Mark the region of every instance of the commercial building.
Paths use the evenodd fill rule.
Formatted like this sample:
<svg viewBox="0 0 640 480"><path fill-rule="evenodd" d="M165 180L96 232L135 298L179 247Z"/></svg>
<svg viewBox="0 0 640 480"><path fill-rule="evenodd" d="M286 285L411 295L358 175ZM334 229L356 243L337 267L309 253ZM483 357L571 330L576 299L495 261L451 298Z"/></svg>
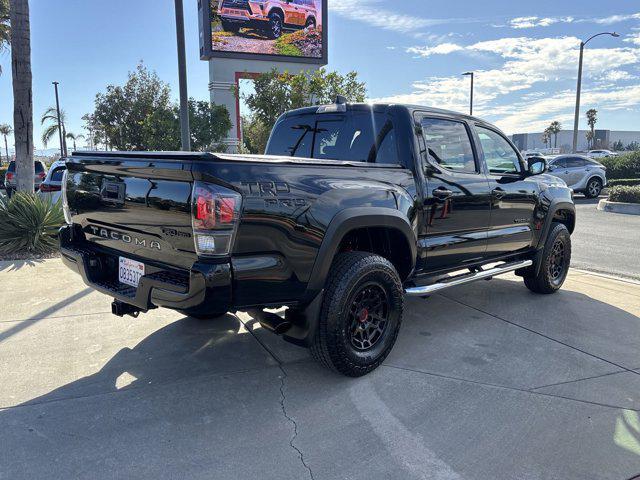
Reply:
<svg viewBox="0 0 640 480"><path fill-rule="evenodd" d="M620 141L625 147L634 142L640 143L640 131L624 131L602 130L595 130L595 138L592 149L599 149L597 148L607 149L612 148L614 144ZM528 133L516 134L512 136L512 140L521 151L545 149L545 145L542 140L543 136L543 132L537 133ZM567 152L571 151L573 140L573 130L564 130L558 133L557 146L563 152ZM579 130L578 135L578 151L585 151L589 149L586 136L588 130ZM546 147L555 147L555 136L551 135L551 142Z"/></svg>

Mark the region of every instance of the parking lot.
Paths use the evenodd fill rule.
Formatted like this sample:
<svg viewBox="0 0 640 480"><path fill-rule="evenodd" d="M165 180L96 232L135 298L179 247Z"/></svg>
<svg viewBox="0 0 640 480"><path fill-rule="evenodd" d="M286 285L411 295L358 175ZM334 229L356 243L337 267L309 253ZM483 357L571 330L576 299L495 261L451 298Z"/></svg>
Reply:
<svg viewBox="0 0 640 480"><path fill-rule="evenodd" d="M287 344L258 327L247 314L229 315L215 322L198 321L169 311L155 311L135 319L112 317L109 299L88 289L56 259L36 263L0 262L0 464L0 479L188 478L341 479L399 478L440 479L628 479L640 471L640 284L574 271L561 292L548 298L531 294L515 276L448 290L427 300L409 299L399 341L384 366L365 378L355 380L337 376L315 365L306 351Z"/></svg>

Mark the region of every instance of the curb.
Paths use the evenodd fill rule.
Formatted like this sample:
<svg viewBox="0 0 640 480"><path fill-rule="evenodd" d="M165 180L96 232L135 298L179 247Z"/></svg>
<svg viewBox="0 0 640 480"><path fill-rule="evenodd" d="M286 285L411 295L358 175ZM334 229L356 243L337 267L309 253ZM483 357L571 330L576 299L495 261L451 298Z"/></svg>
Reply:
<svg viewBox="0 0 640 480"><path fill-rule="evenodd" d="M597 208L598 210L606 212L615 213L635 215L640 215L640 204L630 203L612 202L605 199L599 201Z"/></svg>

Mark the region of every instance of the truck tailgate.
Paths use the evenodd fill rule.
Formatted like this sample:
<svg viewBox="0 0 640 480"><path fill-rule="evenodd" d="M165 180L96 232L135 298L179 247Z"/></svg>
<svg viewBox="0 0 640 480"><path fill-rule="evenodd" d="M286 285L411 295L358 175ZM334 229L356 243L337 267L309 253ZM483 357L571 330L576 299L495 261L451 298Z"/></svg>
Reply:
<svg viewBox="0 0 640 480"><path fill-rule="evenodd" d="M193 179L191 169L193 161L186 155L182 158L154 158L143 155L112 156L104 154L92 157L88 155L73 156L67 163L67 201L75 222L80 224L88 241L126 257L149 263L159 263L180 268L189 268L196 259L192 230L191 209L191 198Z"/></svg>

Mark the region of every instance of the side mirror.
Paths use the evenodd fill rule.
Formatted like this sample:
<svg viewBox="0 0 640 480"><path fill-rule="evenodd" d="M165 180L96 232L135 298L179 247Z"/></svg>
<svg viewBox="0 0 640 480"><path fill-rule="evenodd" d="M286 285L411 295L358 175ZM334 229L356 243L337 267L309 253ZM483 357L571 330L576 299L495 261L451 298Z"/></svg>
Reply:
<svg viewBox="0 0 640 480"><path fill-rule="evenodd" d="M545 173L547 170L547 163L545 159L541 157L530 157L527 159L528 165L528 173L531 175L537 175Z"/></svg>

